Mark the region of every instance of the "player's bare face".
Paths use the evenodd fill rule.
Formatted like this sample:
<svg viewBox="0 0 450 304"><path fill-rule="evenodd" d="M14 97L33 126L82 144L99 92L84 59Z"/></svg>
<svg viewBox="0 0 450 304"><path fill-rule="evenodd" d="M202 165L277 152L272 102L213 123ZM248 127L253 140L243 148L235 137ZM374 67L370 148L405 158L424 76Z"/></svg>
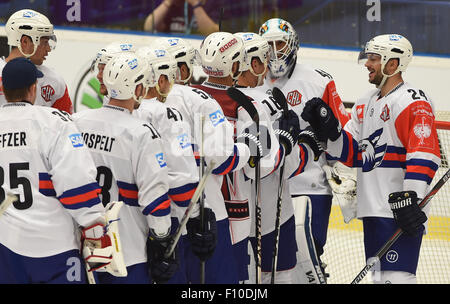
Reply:
<svg viewBox="0 0 450 304"><path fill-rule="evenodd" d="M107 95L107 89L103 82L103 73L105 66L105 64L98 64L98 71L97 76L96 76L100 84L100 93L103 95Z"/></svg>
<svg viewBox="0 0 450 304"><path fill-rule="evenodd" d="M374 54L368 54L367 59L365 65L369 72L369 82L373 84L378 85L380 84L383 78L383 75L381 71L381 56Z"/></svg>
<svg viewBox="0 0 450 304"><path fill-rule="evenodd" d="M30 57L30 60L36 65L42 65L51 50L48 37L41 37L39 46L38 46L34 55Z"/></svg>

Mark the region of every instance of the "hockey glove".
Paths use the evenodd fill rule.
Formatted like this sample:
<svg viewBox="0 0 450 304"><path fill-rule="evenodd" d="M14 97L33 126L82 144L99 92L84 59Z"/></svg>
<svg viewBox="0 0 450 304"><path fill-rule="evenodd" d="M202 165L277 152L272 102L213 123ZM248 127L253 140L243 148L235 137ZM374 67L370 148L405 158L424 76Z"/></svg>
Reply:
<svg viewBox="0 0 450 304"><path fill-rule="evenodd" d="M106 207L105 217L100 224L100 222L92 225L83 229L81 238L82 246L82 254L86 264L87 271L92 272L92 271L107 272L115 276L122 277L127 276L127 270L123 258L120 238L118 228L118 214L124 202L110 202Z"/></svg>
<svg viewBox="0 0 450 304"><path fill-rule="evenodd" d="M305 106L301 115L302 118L309 123L317 135L317 137L321 142L325 142L329 139L332 141L336 141L339 137L341 133L341 126L339 121L334 115L330 107L320 98L315 97L308 101Z"/></svg>
<svg viewBox="0 0 450 304"><path fill-rule="evenodd" d="M162 239L155 238L150 232L150 236L147 241L147 251L149 270L149 274L153 281L158 284L163 284L171 279L178 269L179 265L179 259L176 248L170 256L166 258L164 255L172 240L170 235Z"/></svg>
<svg viewBox="0 0 450 304"><path fill-rule="evenodd" d="M417 195L415 191L404 191L400 192L394 192L389 195L389 203L390 207L393 212L395 220L398 226L410 236L416 236L420 231L422 224L426 222L427 218L425 214L420 208L418 204L418 200Z"/></svg>
<svg viewBox="0 0 450 304"><path fill-rule="evenodd" d="M285 155L289 155L292 151L293 146L297 143L299 132L300 134L300 125L299 120L297 114L293 110L289 110L285 119L284 115L274 122L274 129L275 129L274 133L276 134L279 141L284 146L285 150Z"/></svg>
<svg viewBox="0 0 450 304"><path fill-rule="evenodd" d="M244 130L237 138L237 142L245 143L249 147L251 156L249 162L254 161L255 159L259 159L269 154L271 147L270 135L267 127L263 125L259 125L259 127L255 123L244 129Z"/></svg>
<svg viewBox="0 0 450 304"><path fill-rule="evenodd" d="M314 161L317 161L322 153L324 152L324 150L321 144L318 140L312 128L310 126L308 127L302 131L300 133L298 137L298 142L307 144L313 152L314 154Z"/></svg>
<svg viewBox="0 0 450 304"><path fill-rule="evenodd" d="M215 250L217 242L217 229L216 218L214 212L209 208L204 208L204 223L202 228L200 217L190 218L186 225L187 233L188 238L191 244L193 253L202 261L205 261L210 258L213 254Z"/></svg>

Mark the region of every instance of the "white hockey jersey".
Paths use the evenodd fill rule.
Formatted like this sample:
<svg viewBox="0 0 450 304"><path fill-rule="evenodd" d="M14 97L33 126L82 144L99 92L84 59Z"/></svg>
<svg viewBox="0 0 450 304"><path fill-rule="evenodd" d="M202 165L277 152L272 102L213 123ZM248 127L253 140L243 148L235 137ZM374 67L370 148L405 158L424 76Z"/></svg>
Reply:
<svg viewBox="0 0 450 304"><path fill-rule="evenodd" d="M322 98L331 108L336 117L340 120L342 127L349 120L349 116L336 90L336 87L332 76L321 70L312 68L304 64L296 64L293 72L290 78L283 77L273 81L269 78L266 79L264 85L258 88L266 93L276 86L284 93L289 104L289 108L295 111L299 117L301 129L305 129L309 124L300 117L306 102L315 97ZM317 162L311 161L306 164L305 173L290 179L290 189L292 195L305 194L326 194L331 195L332 193L322 167L326 162L326 157L324 153Z"/></svg>
<svg viewBox="0 0 450 304"><path fill-rule="evenodd" d="M256 197L255 188L250 180L254 180L255 170L246 164L241 170L230 173L226 175L222 187L222 193L224 197L229 217L231 235L233 243L238 242L253 234L254 229L250 229L255 222L250 220L255 217L255 202L252 200ZM227 93L228 86L204 82L200 87L215 98L221 107L227 120L235 126L234 136L241 134L246 127L253 123L249 114L235 101L230 98ZM260 174L262 180L276 171L281 163L284 156L284 151L273 131L271 119L267 114L260 106L258 102L254 101L254 104L259 116L259 123L266 126L269 132L271 146L270 153L260 160L261 167ZM275 221L267 226L269 227L274 225ZM260 206L265 201L261 198ZM244 211L249 209L249 213ZM264 192L261 191L261 197ZM263 187L262 181L260 186Z"/></svg>
<svg viewBox="0 0 450 304"><path fill-rule="evenodd" d="M168 230L171 226L170 213L170 200L168 196L168 174L166 162L158 132L147 122L134 117L127 109L106 105L99 109L81 111L73 115L74 120L82 134L85 144L91 152L94 162L97 167L97 178L102 189L101 195L103 204L116 200L122 201L126 204L120 210L119 229L126 266L147 262L146 244L150 228L160 232Z"/></svg>
<svg viewBox="0 0 450 304"><path fill-rule="evenodd" d="M37 69L41 71L44 75L43 77L38 79L37 93L35 105L45 106L55 108L68 113L73 114L73 105L68 92L66 84L63 78L52 69L43 65L36 65ZM3 93L3 89L1 79L1 72L6 64L5 58L3 56L0 60L0 105L7 103Z"/></svg>
<svg viewBox="0 0 450 304"><path fill-rule="evenodd" d="M379 98L380 89L372 90L357 101L352 110L351 119L345 126L339 139L334 142L328 141L328 153L348 166L358 167L357 172L357 214L358 218L373 216L391 218L393 215L388 203L388 195L393 192L412 190L416 191L419 198L423 198L427 194L429 186L440 164L440 153L432 102L429 96L422 90L412 86L408 82L398 86L384 97Z"/></svg>
<svg viewBox="0 0 450 304"><path fill-rule="evenodd" d="M241 143L235 143L233 138L234 132L234 127L226 118L222 109L215 99L201 89L192 87L175 84L165 102L166 106L177 109L185 121L190 124L195 159L199 159L200 146L203 141L203 148L206 164L209 164L211 160L215 160L215 166L209 179L207 180L205 190L205 203L209 205L213 210L218 221L228 218L227 210L221 190L224 176L231 172L236 172L246 165L250 156L250 152L247 146ZM203 136L200 133L199 123L202 115L204 119ZM246 213L243 217L248 217L248 209Z"/></svg>
<svg viewBox="0 0 450 304"><path fill-rule="evenodd" d="M303 172L308 159L313 159L313 152L302 144L295 146L287 157L280 158L280 164L285 160L284 171L284 176L282 204L280 223L281 225L291 218L294 213L288 180ZM261 231L263 235L270 233L275 229L276 207L281 172L279 163L272 173L261 179L261 209L262 225ZM267 113L267 117L270 117L271 123L275 122L282 114L282 106L278 104L272 96L257 88L238 88L245 94L250 97L259 104L260 108L264 109ZM280 154L284 154L281 148Z"/></svg>
<svg viewBox="0 0 450 304"><path fill-rule="evenodd" d="M95 179L97 172L89 151L86 149L79 131L69 115L56 109L34 106L26 102L4 104L0 109L0 201L4 199L6 191L19 194L19 201L10 206L0 219L0 243L16 253L28 257L48 257L67 251L80 248L77 237L79 233L75 225L88 226L96 222L105 212L98 196L100 188Z"/></svg>
<svg viewBox="0 0 450 304"><path fill-rule="evenodd" d="M193 152L191 142L191 132L189 124L183 121L183 116L176 109L168 107L154 98L149 100L142 100L138 109L133 111L133 115L147 121L153 125L161 136L162 145L168 169L169 197L174 204L171 204L171 213L181 221L195 191L199 182L199 176L195 158ZM195 217L199 215L197 203L191 217Z"/></svg>

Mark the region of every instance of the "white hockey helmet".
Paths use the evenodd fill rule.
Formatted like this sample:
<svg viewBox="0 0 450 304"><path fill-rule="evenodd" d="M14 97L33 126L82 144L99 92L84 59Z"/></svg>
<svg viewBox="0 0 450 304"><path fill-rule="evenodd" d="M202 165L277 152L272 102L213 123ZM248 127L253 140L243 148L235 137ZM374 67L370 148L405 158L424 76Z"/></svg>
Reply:
<svg viewBox="0 0 450 304"><path fill-rule="evenodd" d="M193 72L196 55L196 50L189 42L182 38L176 37L162 37L157 39L153 42L151 46L155 48L160 48L164 49L170 53L174 57L177 62L179 67L183 63L185 63L189 70L189 77L186 79L181 79L181 74L177 74L176 81L185 84L191 79Z"/></svg>
<svg viewBox="0 0 450 304"><path fill-rule="evenodd" d="M288 21L278 18L273 18L266 21L259 29L259 34L267 40L273 51L272 57L269 63L269 67L271 74L275 77L282 77L291 70L296 63L297 54L299 47L299 38L293 26ZM276 41L281 41L285 42L285 46L281 49L277 50L276 45Z"/></svg>
<svg viewBox="0 0 450 304"><path fill-rule="evenodd" d="M105 65L110 61L112 57L120 53L127 52L135 52L136 48L132 43L124 42L112 42L103 48L96 54L96 58L94 59L92 64L91 67L91 71L92 71L96 68L98 64L105 64Z"/></svg>
<svg viewBox="0 0 450 304"><path fill-rule="evenodd" d="M127 100L131 98L138 102L146 95L138 97L135 94L136 87L140 84L143 85L145 90L146 75L149 68L149 65L146 59L133 53L120 53L111 58L111 59L106 65L104 70L103 77L104 84L107 88L109 97L120 100Z"/></svg>
<svg viewBox="0 0 450 304"><path fill-rule="evenodd" d="M226 32L215 32L206 37L201 44L199 52L201 64L204 72L209 76L212 76L222 78L230 76L235 80L239 77L240 73L232 74L232 68L234 63L239 62L239 70L241 73L244 59L245 52L243 47L244 45L241 38L230 33Z"/></svg>
<svg viewBox="0 0 450 304"><path fill-rule="evenodd" d="M146 59L149 64L149 68L147 69L146 86L148 88L155 87L158 93L163 97L167 97L168 93L165 94L161 92L158 82L161 75L166 75L171 85L173 85L175 81L178 68L176 60L173 57L169 52L163 49L157 49L149 47L141 47L135 52L140 56Z"/></svg>
<svg viewBox="0 0 450 304"><path fill-rule="evenodd" d="M54 34L54 28L47 17L31 9L25 9L16 12L10 16L5 26L5 30L8 40L8 45L18 47L19 51L26 57L30 57L34 55L40 43L40 37L49 37L49 44L52 50L56 48L56 37ZM21 39L23 35L30 37L34 45L34 50L32 54L26 54L22 51L21 44Z"/></svg>
<svg viewBox="0 0 450 304"><path fill-rule="evenodd" d="M360 53L358 60L359 63L367 59L368 54L376 54L381 56L381 71L385 77L389 77L394 75L399 72L404 72L411 61L413 56L413 48L410 42L404 36L396 34L385 34L374 37L366 43L365 47ZM390 59L399 59L399 64L397 70L391 75L384 74L384 68L386 64Z"/></svg>
<svg viewBox="0 0 450 304"><path fill-rule="evenodd" d="M254 72L251 66L251 62L254 57L256 57L266 66L267 66L271 57L271 52L269 44L266 39L255 33L249 32L241 32L233 34L241 38L244 44L245 55L244 57L242 71L250 70L255 76L260 76Z"/></svg>

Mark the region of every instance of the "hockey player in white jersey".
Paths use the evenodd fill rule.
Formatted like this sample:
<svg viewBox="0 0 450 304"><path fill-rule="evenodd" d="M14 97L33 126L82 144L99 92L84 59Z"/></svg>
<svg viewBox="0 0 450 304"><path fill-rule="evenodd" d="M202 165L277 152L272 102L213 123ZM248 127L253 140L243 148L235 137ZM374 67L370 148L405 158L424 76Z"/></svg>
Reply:
<svg viewBox="0 0 450 304"><path fill-rule="evenodd" d="M116 274L120 271L112 266L123 265L116 248L105 219L105 211L98 196L100 188L95 179L96 169L92 159L84 144L80 133L68 114L55 109L32 106L36 98L37 80L42 74L30 60L23 58L16 58L7 63L2 72L4 92L8 103L2 106L0 112L0 174L2 183L0 185L0 202L8 192L16 193L18 199L5 212L0 219L0 284L54 283L52 284L86 283L85 269L81 260L80 247L76 225L83 227L83 246L90 254L87 258L94 258L98 262L95 266ZM98 242L96 247L85 241L95 236Z"/></svg>
<svg viewBox="0 0 450 304"><path fill-rule="evenodd" d="M97 178L102 188L101 196L104 203L112 199L122 200L125 204L119 215L121 219L119 227L122 237L123 253L128 276L124 278L117 278L104 273L97 273L100 283L150 283L149 272L169 275L176 270L176 257L164 258L163 254L167 245L171 223L167 166L159 135L152 125L131 115L136 102L141 100L145 95L145 84L148 65L146 60L132 53L123 53L115 56L106 64L103 77L110 99L108 104L99 109L82 111L75 114L74 119L81 132L86 145L90 150L97 168ZM150 249L147 254L147 241Z"/></svg>
<svg viewBox="0 0 450 304"><path fill-rule="evenodd" d="M147 96L142 100L136 113L141 118L150 121L161 135L167 161L169 174L169 196L172 201L172 231L176 231L185 213L187 207L198 184L199 174L191 143L191 129L188 122L184 121L183 115L177 109L166 106L165 102L171 98L169 94L175 81L178 68L176 61L168 51L160 48L142 47L137 50L137 54L146 58L150 66L147 79ZM179 257L179 271L167 282L171 284L188 284L188 274L184 257L191 249L199 258L206 259L214 252L217 238L216 233L216 222L214 212L209 208L204 208L207 219L204 229L200 229L199 204L196 204L189 220L178 243Z"/></svg>
<svg viewBox="0 0 450 304"><path fill-rule="evenodd" d="M237 81L244 65L245 51L242 38L226 32L218 32L210 35L203 41L199 50L202 68L209 78L203 84L195 87L204 91L216 99L223 111L226 118L235 125L235 136L239 143L243 138L241 133L248 132L247 126L252 122L250 115L234 100L228 96L227 91ZM251 231L252 220L259 211L254 208L256 203L248 200L256 197L255 188L252 184L251 180L256 179L253 158L250 163L241 170L226 175L222 187L222 194L225 200L230 221L233 246L237 258L239 262L239 269L240 281L247 280L249 276L248 271L248 242ZM280 163L284 153L273 131L270 119L265 111L261 108L257 102L252 102L258 112L260 129L259 136L264 153L258 157L261 167L260 177L263 178L273 172ZM256 181L253 185L260 184Z"/></svg>
<svg viewBox="0 0 450 304"><path fill-rule="evenodd" d="M259 34L268 40L273 52L272 58L269 64L269 71L264 84L260 89L264 91L270 91L273 87L277 87L284 93L291 109L300 116L306 101L314 97L320 97L330 106L343 125L349 120L348 115L337 92L334 81L330 75L323 71L298 62L297 55L299 44L299 38L293 26L285 20L277 18L267 20L260 28ZM290 179L290 189L296 213L297 235L297 241L299 249L298 256L299 261L295 270L296 282L319 283L325 283L322 264L319 259L326 241L329 217L332 201L332 192L328 183L322 167L327 163L325 155L322 155L318 161L306 163L305 173ZM299 117L301 130L306 129L309 124ZM312 212L311 219L305 219L301 214L308 214L307 209ZM315 244L311 247L305 248L305 244ZM307 222L311 222L311 227L304 226Z"/></svg>
<svg viewBox="0 0 450 304"><path fill-rule="evenodd" d="M321 140L326 140L328 153L349 167L357 167L357 217L363 220L366 259L374 257L377 252L399 227L405 232L390 248L389 253L382 257L372 277L375 283L416 283L416 274L422 237L424 233L424 223L427 219L426 214L419 208L418 203L428 192L429 186L440 164L440 155L433 106L430 96L421 89L403 80L404 73L413 56L413 47L405 37L395 34L378 35L370 40L361 53L360 58L365 59L365 66L369 73L368 80L377 87L357 100L352 110L350 121L342 129L338 121L328 106L321 99L313 99L307 102L302 115L304 119L309 121Z"/></svg>
<svg viewBox="0 0 450 304"><path fill-rule="evenodd" d="M244 32L233 34L242 38L246 54L242 69L243 71L237 82L237 88L256 102L266 111L280 142L284 145L280 152L280 160L274 172L262 179L261 183L262 245L262 283L271 283L271 276L276 228L280 231L279 237L277 271L274 283L292 283L291 272L296 264L296 258L297 246L295 236L295 227L294 214L288 181L283 183L281 212L280 217L280 227L275 228L276 218L276 204L279 193L281 166L284 166L283 181L296 176L302 172L308 159L314 159L313 155L308 157L308 153L312 153L312 149L307 149L303 144L297 145L300 128L297 116L291 109L287 119L281 116L283 107L271 95L261 90L257 87L263 84L271 54L270 47L267 41L256 33L248 33Z"/></svg>
<svg viewBox="0 0 450 304"><path fill-rule="evenodd" d="M8 40L8 45L12 48L8 57L0 59L0 69L2 69L7 62L18 57L25 57L30 59L45 76L38 80L37 96L35 105L52 107L66 112L71 114L73 111L73 105L68 92L67 86L63 78L52 69L43 64L49 54L56 46L56 37L54 34L53 26L47 17L35 11L29 9L25 9L17 12L10 16L5 26L5 30ZM6 103L5 99L2 92L1 79L0 80L0 105Z"/></svg>

